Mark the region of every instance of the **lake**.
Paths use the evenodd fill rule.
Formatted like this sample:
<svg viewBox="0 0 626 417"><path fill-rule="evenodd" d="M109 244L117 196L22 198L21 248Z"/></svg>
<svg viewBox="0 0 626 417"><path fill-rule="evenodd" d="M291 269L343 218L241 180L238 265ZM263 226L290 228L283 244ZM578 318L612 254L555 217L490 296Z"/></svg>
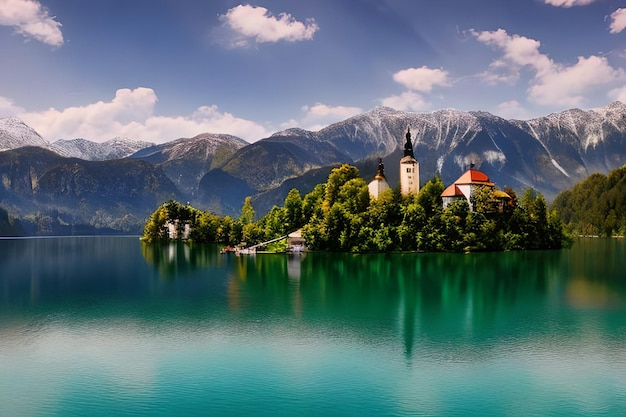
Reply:
<svg viewBox="0 0 626 417"><path fill-rule="evenodd" d="M113 415L310 416L605 416L626 415L626 244L623 239L579 239L569 250L463 254L402 253L365 255L309 253L298 256L259 254L252 256L220 255L216 245L144 245L135 237L66 237L0 240L0 416L109 416Z"/></svg>

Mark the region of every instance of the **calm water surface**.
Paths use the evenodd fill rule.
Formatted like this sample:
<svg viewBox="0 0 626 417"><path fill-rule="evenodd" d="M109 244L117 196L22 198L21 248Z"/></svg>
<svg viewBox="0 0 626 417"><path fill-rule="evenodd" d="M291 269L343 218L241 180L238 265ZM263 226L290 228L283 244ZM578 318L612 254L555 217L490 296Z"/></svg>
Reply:
<svg viewBox="0 0 626 417"><path fill-rule="evenodd" d="M197 415L346 416L481 415L524 416L626 415L626 244L623 239L590 239L577 241L571 250L469 254L309 254L299 257L261 254L249 257L219 255L217 246L145 246L135 237L58 238L0 240L0 416Z"/></svg>

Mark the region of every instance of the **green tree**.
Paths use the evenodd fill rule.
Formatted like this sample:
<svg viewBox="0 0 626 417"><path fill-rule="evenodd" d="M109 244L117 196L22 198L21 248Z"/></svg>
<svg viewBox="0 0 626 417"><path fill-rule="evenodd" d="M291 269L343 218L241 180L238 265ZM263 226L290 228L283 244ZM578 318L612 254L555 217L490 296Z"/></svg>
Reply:
<svg viewBox="0 0 626 417"><path fill-rule="evenodd" d="M156 209L150 216L144 226L142 240L149 242L153 242L161 240L165 240L169 239L166 224L168 221L168 212L165 203Z"/></svg>
<svg viewBox="0 0 626 417"><path fill-rule="evenodd" d="M401 213L402 219L397 229L398 239L402 250L418 250L418 235L427 224L426 212L422 206L416 202L410 202L407 204L401 206Z"/></svg>
<svg viewBox="0 0 626 417"><path fill-rule="evenodd" d="M241 231L241 242L245 242L246 245L250 246L264 241L265 235L263 230L258 223L249 223L242 226Z"/></svg>
<svg viewBox="0 0 626 417"><path fill-rule="evenodd" d="M472 209L477 212L486 213L495 212L494 205L496 201L494 194L494 188L484 185L474 186L470 201L472 205Z"/></svg>
<svg viewBox="0 0 626 417"><path fill-rule="evenodd" d="M303 212L304 222L310 222L314 218L320 219L323 218L322 205L323 200L324 200L326 184L324 183L322 184L318 184L314 187L312 191L305 195L303 199L302 210Z"/></svg>
<svg viewBox="0 0 626 417"><path fill-rule="evenodd" d="M266 214L260 222L264 233L264 238L268 240L276 238L285 235L287 232L287 225L286 210L277 206L273 206L271 210Z"/></svg>
<svg viewBox="0 0 626 417"><path fill-rule="evenodd" d="M239 220L242 226L249 224L253 222L256 215L256 213L252 205L251 201L251 197L246 197L242 206L240 215Z"/></svg>
<svg viewBox="0 0 626 417"><path fill-rule="evenodd" d="M220 225L220 217L210 212L200 212L196 218L196 222L193 228L192 227L190 238L196 242L218 242L218 229Z"/></svg>
<svg viewBox="0 0 626 417"><path fill-rule="evenodd" d="M424 208L427 217L433 216L442 206L442 200L441 195L444 190L444 185L439 173L435 173L437 174L420 189L417 202Z"/></svg>
<svg viewBox="0 0 626 417"><path fill-rule="evenodd" d="M359 172L357 168L348 164L344 164L339 167L332 170L331 171L328 178L325 189L324 199L322 203L322 209L325 214L329 212L338 195L340 189L344 184L350 180L359 178Z"/></svg>
<svg viewBox="0 0 626 417"><path fill-rule="evenodd" d="M362 213L367 210L370 200L368 186L362 178L353 178L344 183L339 189L337 193L336 202L342 204L346 211L352 214Z"/></svg>
<svg viewBox="0 0 626 417"><path fill-rule="evenodd" d="M289 192L284 202L285 218L285 223L286 227L289 231L293 231L299 229L304 224L303 209L303 201L297 189L293 188Z"/></svg>
<svg viewBox="0 0 626 417"><path fill-rule="evenodd" d="M236 234L235 220L229 216L224 216L219 223L216 234L217 237L217 241L229 245L239 242L239 240L235 240Z"/></svg>

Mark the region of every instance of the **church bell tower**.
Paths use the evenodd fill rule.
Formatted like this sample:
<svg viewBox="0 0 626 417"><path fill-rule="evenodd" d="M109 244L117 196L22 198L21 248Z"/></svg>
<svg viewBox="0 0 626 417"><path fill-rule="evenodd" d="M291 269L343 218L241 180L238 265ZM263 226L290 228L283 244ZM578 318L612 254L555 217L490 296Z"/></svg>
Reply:
<svg viewBox="0 0 626 417"><path fill-rule="evenodd" d="M400 190L402 195L407 195L412 194L416 195L419 191L419 164L414 156L411 138L410 128L407 128L407 132L405 136L406 140L404 147L404 155L400 161L400 173L399 177L400 181Z"/></svg>

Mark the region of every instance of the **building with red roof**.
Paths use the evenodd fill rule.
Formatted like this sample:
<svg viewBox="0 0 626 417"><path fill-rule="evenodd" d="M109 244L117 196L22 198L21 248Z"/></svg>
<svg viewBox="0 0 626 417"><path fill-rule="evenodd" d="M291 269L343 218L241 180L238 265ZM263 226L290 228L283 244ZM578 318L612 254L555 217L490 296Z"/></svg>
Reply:
<svg viewBox="0 0 626 417"><path fill-rule="evenodd" d="M511 198L508 194L495 189L495 184L491 182L488 176L482 172L474 169L468 169L452 184L445 189L441 195L444 208L456 201L466 199L472 211L473 205L471 201L473 194L478 187L486 186L495 191L493 195L496 199L495 203L495 211L502 211L503 203Z"/></svg>

